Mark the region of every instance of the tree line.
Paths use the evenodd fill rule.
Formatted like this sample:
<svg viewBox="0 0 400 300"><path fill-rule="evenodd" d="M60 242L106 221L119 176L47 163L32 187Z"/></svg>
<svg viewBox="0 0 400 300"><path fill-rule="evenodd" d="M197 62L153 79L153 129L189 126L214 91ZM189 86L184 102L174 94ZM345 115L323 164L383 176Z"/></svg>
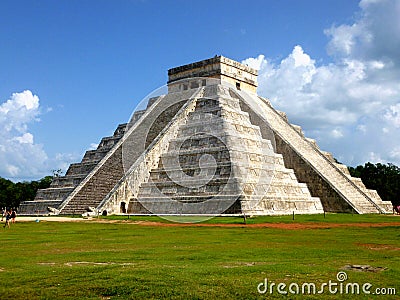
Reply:
<svg viewBox="0 0 400 300"><path fill-rule="evenodd" d="M366 187L370 189L376 189L383 201L390 201L396 205L400 205L400 168L392 164L380 164L382 163L373 164L368 162L364 166L360 165L356 167L348 167L349 171L352 176L361 178ZM53 170L53 176L47 176L37 181L15 183L0 176L0 207L17 208L21 202L26 201L34 200L37 190L40 189L48 188L50 185L54 176L60 176L58 169L55 173Z"/></svg>
<svg viewBox="0 0 400 300"><path fill-rule="evenodd" d="M361 178L365 186L370 189L375 189L381 197L383 201L391 201L395 205L400 205L400 168L393 164L380 164L382 163L373 164L368 162L363 166L360 165L354 168L352 167L348 167L350 173L353 177L357 177Z"/></svg>
<svg viewBox="0 0 400 300"><path fill-rule="evenodd" d="M26 201L34 200L37 190L40 189L48 188L52 182L53 176L47 176L37 181L33 181L27 182L27 181L15 183L7 179L0 177L0 208L18 208L21 202Z"/></svg>

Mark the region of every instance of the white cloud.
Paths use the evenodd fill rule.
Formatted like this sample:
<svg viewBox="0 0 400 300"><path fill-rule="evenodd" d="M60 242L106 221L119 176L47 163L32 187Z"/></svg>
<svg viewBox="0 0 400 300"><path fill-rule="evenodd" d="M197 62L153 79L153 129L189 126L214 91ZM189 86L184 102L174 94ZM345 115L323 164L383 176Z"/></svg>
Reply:
<svg viewBox="0 0 400 300"><path fill-rule="evenodd" d="M27 180L38 179L51 173L51 169L57 168L63 162L48 158L42 144L36 144L34 141L34 135L29 130L29 124L40 121L39 117L41 113L39 97L28 90L18 93L13 93L9 99L0 105L0 126L2 129L0 132L0 176L14 180Z"/></svg>
<svg viewBox="0 0 400 300"><path fill-rule="evenodd" d="M25 132L26 130L27 123L34 121L36 121L40 113L39 110L39 98L30 91L28 90L19 93L13 93L10 99L0 105L0 122L2 125L4 130L9 132L10 131L15 130L19 132Z"/></svg>
<svg viewBox="0 0 400 300"><path fill-rule="evenodd" d="M393 126L397 128L400 128L400 103L395 104L397 105L391 105L387 110L384 116L385 119L391 123L392 123Z"/></svg>
<svg viewBox="0 0 400 300"><path fill-rule="evenodd" d="M383 163L384 161L382 159L380 154L378 153L373 152L369 152L368 155L368 160L371 161L372 161L376 163Z"/></svg>
<svg viewBox="0 0 400 300"><path fill-rule="evenodd" d="M294 61L294 66L295 68L303 66L306 67L310 66L313 71L315 70L314 66L314 62L315 61L311 60L310 56L304 53L303 49L299 46L295 46L292 53L292 57Z"/></svg>
<svg viewBox="0 0 400 300"><path fill-rule="evenodd" d="M315 59L310 57L299 44L281 62L275 62L260 54L257 58L248 58L243 62L259 70L259 83L258 94L268 97L276 108L286 112L291 122L302 126L306 134L316 139L321 148L330 151L343 162L351 165L362 164L368 160L373 162L386 161L400 165L400 158L393 149L400 149L400 87L399 83L400 73L400 57L398 53L400 46L400 1L380 0L372 1L360 1L360 10L353 24L342 24L331 27L324 32L330 39L327 45L328 53L334 62L318 65Z"/></svg>
<svg viewBox="0 0 400 300"><path fill-rule="evenodd" d="M342 138L344 135L340 129L336 128L332 130L331 133L332 137L335 138Z"/></svg>
<svg viewBox="0 0 400 300"><path fill-rule="evenodd" d="M15 140L22 144L33 144L33 135L30 133L24 133L22 136L16 137L13 139Z"/></svg>
<svg viewBox="0 0 400 300"><path fill-rule="evenodd" d="M91 143L89 149L90 150L96 150L99 145L98 143Z"/></svg>
<svg viewBox="0 0 400 300"><path fill-rule="evenodd" d="M264 55L260 55L256 58L249 58L243 61L242 63L254 69L259 70L260 70L261 66L264 62L265 61L265 57Z"/></svg>
<svg viewBox="0 0 400 300"><path fill-rule="evenodd" d="M326 35L330 37L331 39L328 45L328 52L331 54L337 54L335 53L347 55L351 54L354 48L356 43L356 39L362 35L362 29L360 24L354 24L352 25L342 25L337 27L333 26L331 28L324 31Z"/></svg>
<svg viewBox="0 0 400 300"><path fill-rule="evenodd" d="M69 153L57 153L54 158L50 159L49 162L50 165L53 166L51 170L55 170L60 169L65 173L71 163L72 162L76 162L82 159L82 155Z"/></svg>
<svg viewBox="0 0 400 300"><path fill-rule="evenodd" d="M21 170L17 167L13 165L7 164L6 163L5 167L8 173L13 177L18 175L20 171Z"/></svg>

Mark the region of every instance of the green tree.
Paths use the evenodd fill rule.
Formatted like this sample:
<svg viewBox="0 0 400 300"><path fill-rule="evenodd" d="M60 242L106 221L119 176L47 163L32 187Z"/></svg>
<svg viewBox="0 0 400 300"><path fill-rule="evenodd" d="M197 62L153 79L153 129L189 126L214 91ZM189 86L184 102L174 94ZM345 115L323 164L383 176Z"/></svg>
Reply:
<svg viewBox="0 0 400 300"><path fill-rule="evenodd" d="M11 181L0 177L0 207L7 207L11 198L12 198L13 188L14 183Z"/></svg>
<svg viewBox="0 0 400 300"><path fill-rule="evenodd" d="M392 164L383 164L379 163L375 164L368 162L364 166L360 165L354 168L349 166L349 171L352 176L361 178L366 187L370 189L376 189L383 201L391 201L393 204L400 205L400 168Z"/></svg>
<svg viewBox="0 0 400 300"><path fill-rule="evenodd" d="M40 189L48 188L52 181L53 176L46 176L38 181L24 182L13 183L12 181L0 177L0 207L15 208L19 206L21 202L34 200L37 190Z"/></svg>

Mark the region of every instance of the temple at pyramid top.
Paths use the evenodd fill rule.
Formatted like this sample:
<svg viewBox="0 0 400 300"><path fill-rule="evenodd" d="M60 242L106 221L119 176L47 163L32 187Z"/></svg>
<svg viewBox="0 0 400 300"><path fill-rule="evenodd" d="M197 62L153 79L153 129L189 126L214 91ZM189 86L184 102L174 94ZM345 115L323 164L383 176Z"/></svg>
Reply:
<svg viewBox="0 0 400 300"><path fill-rule="evenodd" d="M173 68L168 70L168 82L169 92L176 92L207 85L207 78L211 78L229 83L238 89L254 93L256 93L257 85L257 79L258 71L248 66L222 56L215 56L215 57L208 59Z"/></svg>

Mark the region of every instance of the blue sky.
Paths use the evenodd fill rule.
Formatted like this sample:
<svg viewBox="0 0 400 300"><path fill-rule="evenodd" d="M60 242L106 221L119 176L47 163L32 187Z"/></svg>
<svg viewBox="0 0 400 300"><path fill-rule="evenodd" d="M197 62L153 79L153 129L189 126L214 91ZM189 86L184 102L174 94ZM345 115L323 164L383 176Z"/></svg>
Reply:
<svg viewBox="0 0 400 300"><path fill-rule="evenodd" d="M84 152L103 137L112 134L117 125L127 121L140 100L153 90L165 84L169 68L211 57L220 54L238 61L244 61L259 69L259 94L271 99L274 106L287 112L290 120L304 127L306 134L316 139L323 149L332 151L338 159L350 165L356 165L367 161L400 163L400 145L398 138L400 123L399 61L398 46L400 42L399 1L394 0L254 1L188 1L82 0L36 1L2 0L0 6L0 124L3 128L0 138L0 176L15 180L40 178L51 173L51 169L66 168L70 162L79 162ZM390 29L387 34L378 25L383 21ZM371 99L364 95L381 95L385 96Z"/></svg>

